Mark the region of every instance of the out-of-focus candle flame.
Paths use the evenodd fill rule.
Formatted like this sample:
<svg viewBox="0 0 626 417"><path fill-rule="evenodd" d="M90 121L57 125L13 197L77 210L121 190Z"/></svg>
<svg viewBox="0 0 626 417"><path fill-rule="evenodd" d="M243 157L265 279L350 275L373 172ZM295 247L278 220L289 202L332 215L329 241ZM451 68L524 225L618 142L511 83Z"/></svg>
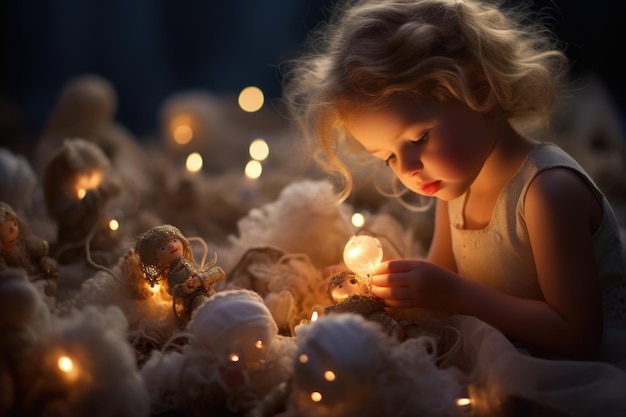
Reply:
<svg viewBox="0 0 626 417"><path fill-rule="evenodd" d="M247 163L244 171L247 178L254 179L256 179L260 177L262 173L262 166L260 162L256 160L252 160Z"/></svg>
<svg viewBox="0 0 626 417"><path fill-rule="evenodd" d="M71 372L74 368L74 366L73 362L69 357L65 356L60 356L57 363L59 369L63 372L67 373Z"/></svg>
<svg viewBox="0 0 626 417"><path fill-rule="evenodd" d="M316 391L311 393L310 397L313 402L320 402L322 399L322 395L321 393Z"/></svg>
<svg viewBox="0 0 626 417"><path fill-rule="evenodd" d="M115 231L119 229L119 222L115 219L111 219L109 222L109 229L113 231Z"/></svg>
<svg viewBox="0 0 626 417"><path fill-rule="evenodd" d="M363 215L363 214L357 212L353 214L351 218L351 221L354 226L358 228L363 226L365 222L365 218Z"/></svg>
<svg viewBox="0 0 626 417"><path fill-rule="evenodd" d="M238 99L238 103L242 110L249 112L255 112L261 109L264 103L264 95L261 89L254 86L250 86L243 89L240 93Z"/></svg>
<svg viewBox="0 0 626 417"><path fill-rule="evenodd" d="M197 172L201 170L203 165L203 160L201 155L197 152L192 152L194 153L190 153L186 159L186 169L190 172Z"/></svg>
<svg viewBox="0 0 626 417"><path fill-rule="evenodd" d="M269 146L265 140L261 138L257 138L250 143L249 150L249 154L251 158L258 161L262 161L266 159L269 155Z"/></svg>
<svg viewBox="0 0 626 417"><path fill-rule="evenodd" d="M371 274L372 270L381 262L383 255L382 245L379 240L374 237L366 235L358 235L350 238L344 249L343 256L344 262L349 269L354 272L366 275Z"/></svg>

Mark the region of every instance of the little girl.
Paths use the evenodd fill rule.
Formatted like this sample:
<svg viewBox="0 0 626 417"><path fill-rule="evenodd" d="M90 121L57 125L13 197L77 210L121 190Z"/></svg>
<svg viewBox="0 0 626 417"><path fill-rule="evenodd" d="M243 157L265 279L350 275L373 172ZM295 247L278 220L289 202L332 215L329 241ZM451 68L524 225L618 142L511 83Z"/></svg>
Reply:
<svg viewBox="0 0 626 417"><path fill-rule="evenodd" d="M312 37L311 52L296 61L286 80L285 99L305 135L318 141L323 165L344 179L343 199L351 192L352 178L339 154L355 144L386 164L406 188L421 195L436 197L435 229L427 260L387 260L372 272L372 291L390 307L435 309L480 319L535 355L582 359L606 359L625 369L626 344L616 345L626 335L626 275L618 227L613 211L600 190L578 164L557 146L538 142L525 133L538 122L547 121L568 71L567 60L549 33L520 10L503 10L492 2L473 0L364 0L339 10L332 22ZM611 367L613 382L624 382L626 373Z"/></svg>

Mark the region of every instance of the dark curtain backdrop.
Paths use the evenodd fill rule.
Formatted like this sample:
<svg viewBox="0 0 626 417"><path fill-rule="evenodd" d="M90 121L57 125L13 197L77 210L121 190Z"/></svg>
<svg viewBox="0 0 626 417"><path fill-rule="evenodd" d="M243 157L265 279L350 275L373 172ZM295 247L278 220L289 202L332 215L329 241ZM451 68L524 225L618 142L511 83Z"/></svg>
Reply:
<svg viewBox="0 0 626 417"><path fill-rule="evenodd" d="M63 83L77 74L93 72L108 78L116 86L119 101L116 118L140 138L156 130L158 107L167 96L180 90L203 89L218 93L236 94L246 85L259 85L270 99L280 97L280 63L293 56L308 32L326 13L334 0L7 0L1 0L1 31L0 100L2 107L1 143L34 139L51 109ZM552 17L547 21L568 45L568 52L574 61L576 71L595 70L609 85L617 105L623 108L624 92L621 67L626 31L620 17L621 0L576 1L572 0L536 0L533 7L545 10Z"/></svg>

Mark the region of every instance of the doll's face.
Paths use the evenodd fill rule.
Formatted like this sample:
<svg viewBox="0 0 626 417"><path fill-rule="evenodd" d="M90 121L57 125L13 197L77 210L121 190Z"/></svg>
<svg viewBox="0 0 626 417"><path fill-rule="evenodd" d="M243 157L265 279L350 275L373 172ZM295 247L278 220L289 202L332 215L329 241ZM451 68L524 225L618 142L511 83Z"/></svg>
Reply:
<svg viewBox="0 0 626 417"><path fill-rule="evenodd" d="M183 243L177 238L173 238L169 240L164 242L158 247L157 252L158 259L161 266L168 266L175 260L183 256Z"/></svg>
<svg viewBox="0 0 626 417"><path fill-rule="evenodd" d="M360 284L358 280L355 276L351 275L346 275L345 279L334 288L331 291L332 298L335 302L339 302L343 301L352 295L361 293L363 292Z"/></svg>
<svg viewBox="0 0 626 417"><path fill-rule="evenodd" d="M17 242L19 235L19 227L18 223L16 219L7 219L1 224L0 229L0 248L6 251L11 251Z"/></svg>

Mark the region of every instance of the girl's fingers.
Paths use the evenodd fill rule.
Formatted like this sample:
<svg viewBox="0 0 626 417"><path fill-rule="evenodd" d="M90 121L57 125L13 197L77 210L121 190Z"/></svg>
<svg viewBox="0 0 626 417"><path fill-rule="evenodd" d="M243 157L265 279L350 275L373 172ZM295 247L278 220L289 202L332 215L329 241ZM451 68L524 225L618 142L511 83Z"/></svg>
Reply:
<svg viewBox="0 0 626 417"><path fill-rule="evenodd" d="M384 300L388 306L388 301L393 300L397 301L406 300L410 300L411 296L410 291L408 287L379 287L373 286L371 290L372 294Z"/></svg>
<svg viewBox="0 0 626 417"><path fill-rule="evenodd" d="M397 259L395 260L386 261L381 263L373 270L373 274L383 274L396 273L407 272L412 270L416 268L422 261L417 260L401 259Z"/></svg>

